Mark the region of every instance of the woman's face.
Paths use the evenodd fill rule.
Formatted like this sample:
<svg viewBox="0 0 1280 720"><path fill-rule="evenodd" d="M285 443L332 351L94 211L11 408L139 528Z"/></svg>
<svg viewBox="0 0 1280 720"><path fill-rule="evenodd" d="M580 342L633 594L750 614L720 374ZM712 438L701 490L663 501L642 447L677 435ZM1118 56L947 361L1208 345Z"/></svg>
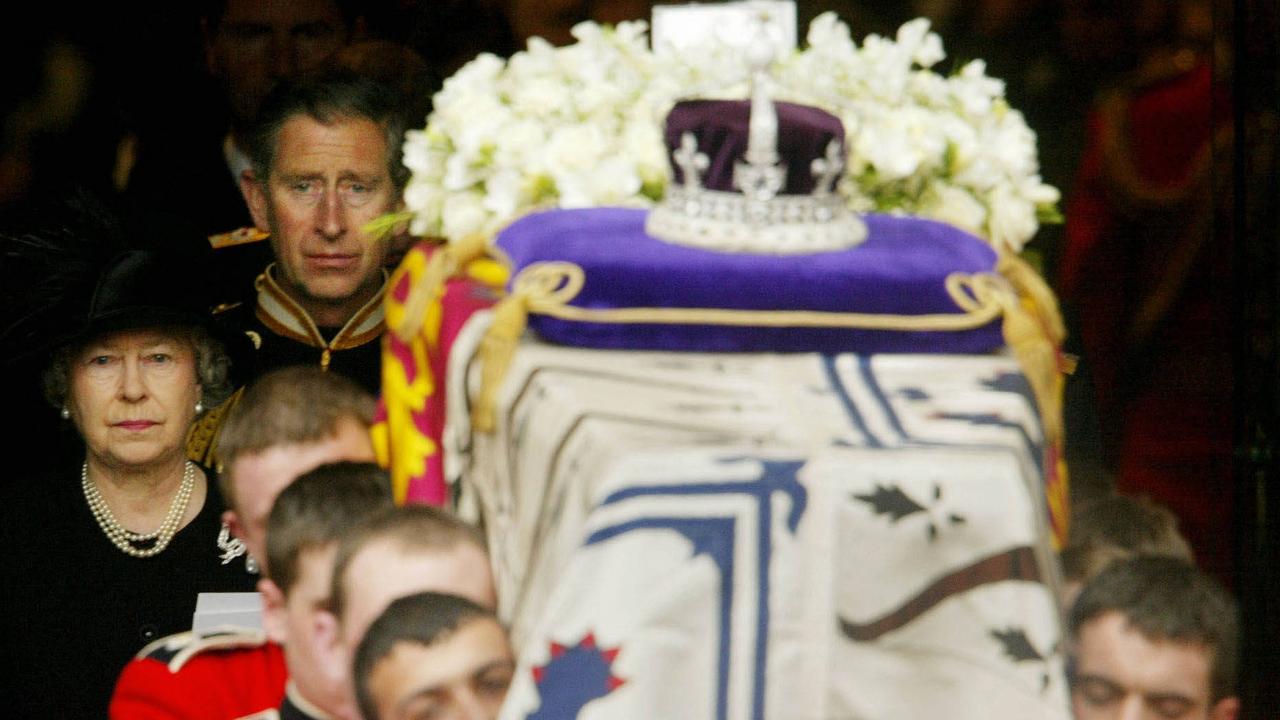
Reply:
<svg viewBox="0 0 1280 720"><path fill-rule="evenodd" d="M195 354L190 341L181 335L154 329L117 331L93 340L70 358L68 407L92 457L105 465L122 468L139 467L170 459L183 451L183 444L201 394L197 378Z"/></svg>

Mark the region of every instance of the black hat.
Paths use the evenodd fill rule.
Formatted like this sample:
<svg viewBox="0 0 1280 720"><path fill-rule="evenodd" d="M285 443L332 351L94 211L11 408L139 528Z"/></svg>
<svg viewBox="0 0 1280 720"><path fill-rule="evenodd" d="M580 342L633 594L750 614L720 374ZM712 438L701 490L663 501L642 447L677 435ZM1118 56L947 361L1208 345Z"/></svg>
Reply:
<svg viewBox="0 0 1280 720"><path fill-rule="evenodd" d="M201 237L155 237L163 230L122 220L94 199L81 195L13 224L21 228L0 234L0 297L0 344L8 364L47 359L53 350L113 331L158 326L201 326L222 343L232 363L232 377L242 379L251 376L254 351L247 336L217 320L209 311L216 301L208 291L212 285L203 275L211 266L211 250Z"/></svg>

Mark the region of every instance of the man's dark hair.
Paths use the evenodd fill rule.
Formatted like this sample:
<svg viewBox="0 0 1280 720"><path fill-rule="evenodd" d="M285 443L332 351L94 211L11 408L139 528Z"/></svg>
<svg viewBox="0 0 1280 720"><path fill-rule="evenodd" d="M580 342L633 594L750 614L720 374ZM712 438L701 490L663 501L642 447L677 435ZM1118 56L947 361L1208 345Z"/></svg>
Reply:
<svg viewBox="0 0 1280 720"><path fill-rule="evenodd" d="M1111 562L1117 559L1139 555L1158 555L1177 558L1190 562L1195 561L1190 546L1178 529L1178 519L1168 508L1147 498L1122 495L1107 495L1079 505L1072 513L1068 543L1061 553L1064 574L1068 580L1084 583Z"/></svg>
<svg viewBox="0 0 1280 720"><path fill-rule="evenodd" d="M362 716L370 720L376 720L379 716L368 685L374 667L400 643L411 643L428 647L447 638L459 629L476 620L484 619L497 620L493 613L471 601L457 596L432 592L423 592L395 599L370 626L355 652L353 672L358 703Z"/></svg>
<svg viewBox="0 0 1280 720"><path fill-rule="evenodd" d="M304 115L326 126L340 121L363 119L374 122L384 129L389 174L396 189L403 189L409 174L401 160L405 121L394 91L376 81L344 68L332 68L295 80L282 81L268 94L248 135L248 152L259 183L267 183L274 162L280 130L291 118Z"/></svg>
<svg viewBox="0 0 1280 720"><path fill-rule="evenodd" d="M298 559L303 551L336 542L363 518L393 506L389 475L373 463L337 462L320 466L298 477L281 492L274 503L267 522L267 566L270 577L286 596L297 579Z"/></svg>
<svg viewBox="0 0 1280 720"><path fill-rule="evenodd" d="M344 578L354 557L367 546L378 541L389 541L403 552L415 554L444 554L469 544L485 553L486 549L484 538L476 529L446 510L426 505L408 505L385 510L365 518L343 536L336 556L330 596L330 610L341 622L348 599L349 588Z"/></svg>
<svg viewBox="0 0 1280 720"><path fill-rule="evenodd" d="M1214 580L1185 561L1169 557L1141 556L1111 563L1085 586L1070 612L1068 626L1070 637L1078 643L1082 627L1109 612L1119 612L1132 628L1151 641L1167 641L1199 645L1211 652L1210 681L1211 702L1235 695L1238 637L1237 607L1233 599Z"/></svg>
<svg viewBox="0 0 1280 720"><path fill-rule="evenodd" d="M277 446L320 442L336 435L344 422L351 422L366 428L372 424L376 406L376 400L348 378L310 366L292 366L268 372L247 389L228 413L213 450L219 464L219 488L227 505L233 509L238 508L233 472L236 460L242 456L260 453Z"/></svg>

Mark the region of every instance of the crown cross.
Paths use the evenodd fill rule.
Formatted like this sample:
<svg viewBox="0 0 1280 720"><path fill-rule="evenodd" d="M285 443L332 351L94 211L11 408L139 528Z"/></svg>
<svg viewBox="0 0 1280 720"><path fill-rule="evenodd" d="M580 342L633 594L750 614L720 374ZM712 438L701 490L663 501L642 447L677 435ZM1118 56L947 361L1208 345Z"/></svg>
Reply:
<svg viewBox="0 0 1280 720"><path fill-rule="evenodd" d="M786 178L786 167L780 164L777 149L778 123L777 111L769 92L767 68L772 59L772 50L766 42L760 41L748 51L748 60L753 66L753 71L748 130L748 144L745 155L745 161L735 164L733 178L735 186L749 199L758 204L772 200L784 186ZM763 216L763 207L756 210L752 215ZM763 25L758 32L763 38Z"/></svg>
<svg viewBox="0 0 1280 720"><path fill-rule="evenodd" d="M682 172L682 184L687 191L695 191L700 187L702 171L706 170L709 165L709 159L706 155L697 151L697 142L693 132L686 132L682 134L680 147L673 154L673 159Z"/></svg>
<svg viewBox="0 0 1280 720"><path fill-rule="evenodd" d="M746 47L745 58L751 67L749 101L697 100L677 102L667 119L665 137L672 176L662 200L647 216L644 227L651 236L677 244L723 252L742 252L787 255L838 250L856 245L866 239L867 227L850 210L837 187L848 163L848 147L839 118L818 108L773 102L775 87L769 72L775 47L761 26L754 42ZM802 177L790 177L792 168Z"/></svg>
<svg viewBox="0 0 1280 720"><path fill-rule="evenodd" d="M819 197L825 197L833 191L837 179L842 172L844 163L841 154L841 143L837 140L832 140L828 144L823 158L815 158L811 164L811 172L815 177L815 188L812 195Z"/></svg>

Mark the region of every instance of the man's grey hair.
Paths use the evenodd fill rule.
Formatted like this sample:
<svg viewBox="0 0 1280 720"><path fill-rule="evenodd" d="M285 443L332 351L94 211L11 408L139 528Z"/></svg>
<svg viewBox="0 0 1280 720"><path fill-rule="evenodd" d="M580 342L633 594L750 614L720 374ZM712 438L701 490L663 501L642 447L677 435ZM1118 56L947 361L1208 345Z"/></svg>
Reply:
<svg viewBox="0 0 1280 720"><path fill-rule="evenodd" d="M248 134L248 151L258 183L267 183L275 162L280 130L293 117L306 116L326 126L340 121L366 119L382 127L385 134L388 171L396 190L402 190L410 174L401 161L405 123L395 92L372 79L342 68L333 68L317 74L290 81L282 81L265 99L254 124Z"/></svg>

